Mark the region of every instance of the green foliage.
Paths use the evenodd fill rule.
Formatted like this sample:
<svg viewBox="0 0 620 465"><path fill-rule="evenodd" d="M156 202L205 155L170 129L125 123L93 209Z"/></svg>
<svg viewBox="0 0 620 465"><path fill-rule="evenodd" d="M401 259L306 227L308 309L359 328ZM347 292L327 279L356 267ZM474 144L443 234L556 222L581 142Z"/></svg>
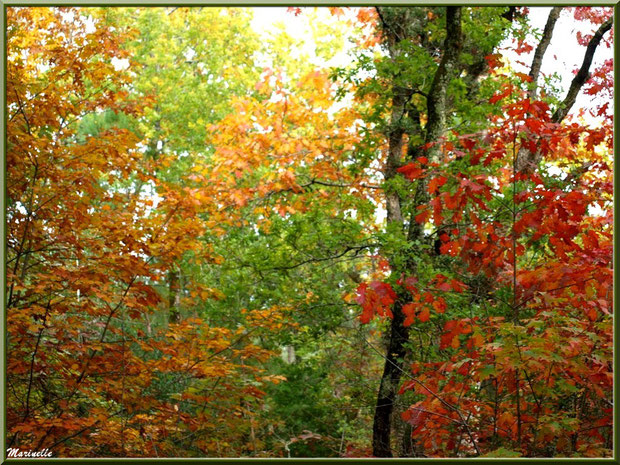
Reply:
<svg viewBox="0 0 620 465"><path fill-rule="evenodd" d="M106 10L107 19L120 28L129 28L133 33L134 39L124 45L131 54L131 66L135 74L134 85L134 97L153 101L153 105L147 109L139 127L151 150L162 150L173 151L178 154L208 154L207 126L220 119L231 110L226 105L232 95L242 95L248 92L256 81L259 71L254 67L253 58L260 48L258 39L249 26L251 17L247 9L206 7L200 8L175 7L171 8L126 8Z"/></svg>
<svg viewBox="0 0 620 465"><path fill-rule="evenodd" d="M370 456L373 433L382 395L390 401L388 449L402 456L505 457L609 454L612 398L611 341L612 162L610 120L595 130L577 122L564 126L550 119L563 94L554 75L539 80L541 101L531 95L535 85L500 59L500 47L512 40L520 54L539 38L521 8L509 22L506 7L461 7L462 36L452 63L445 64L448 15L445 7L385 7L352 9L293 9L296 32L282 22L265 38L252 31L250 9L204 7L52 9L11 9L9 77L9 263L11 382L10 441L25 445L52 444L68 455L327 457ZM440 129L432 120L436 72L448 68ZM532 157L531 167L516 168L517 157ZM347 52L349 65L331 68ZM99 35L86 33L91 20Z"/></svg>

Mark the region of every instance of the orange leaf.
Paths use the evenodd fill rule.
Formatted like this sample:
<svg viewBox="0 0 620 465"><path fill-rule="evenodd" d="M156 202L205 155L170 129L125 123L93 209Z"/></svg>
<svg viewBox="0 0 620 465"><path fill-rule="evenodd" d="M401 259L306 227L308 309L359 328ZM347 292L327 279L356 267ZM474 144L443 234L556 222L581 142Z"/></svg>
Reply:
<svg viewBox="0 0 620 465"><path fill-rule="evenodd" d="M418 317L421 322L425 322L429 321L430 317L430 312L428 308L429 307L424 306L418 315Z"/></svg>
<svg viewBox="0 0 620 465"><path fill-rule="evenodd" d="M423 210L423 211L416 215L415 218L416 222L420 223L421 224L426 223L430 217L431 214L429 210Z"/></svg>

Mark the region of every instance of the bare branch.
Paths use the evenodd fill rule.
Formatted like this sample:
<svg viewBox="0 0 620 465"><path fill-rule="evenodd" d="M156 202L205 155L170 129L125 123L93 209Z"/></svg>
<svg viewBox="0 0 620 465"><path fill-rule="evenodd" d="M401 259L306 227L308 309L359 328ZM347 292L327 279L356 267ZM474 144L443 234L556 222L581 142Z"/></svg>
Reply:
<svg viewBox="0 0 620 465"><path fill-rule="evenodd" d="M537 90L537 85L536 85L540 72L544 55L552 38L554 27L563 7L554 7L549 14L541 39L536 49L532 63L529 75L532 79L533 86L529 93L529 97L535 97Z"/></svg>
<svg viewBox="0 0 620 465"><path fill-rule="evenodd" d="M574 104L579 93L582 87L589 78L589 71L593 58L595 52L603 36L613 26L613 18L609 18L608 20L602 23L588 44L582 65L572 82L566 97L556 110L552 117L552 121L559 124L566 116ZM517 171L526 173L533 170L540 160L542 155L539 151L531 152L524 147L519 150L516 166ZM532 63L533 68L535 63Z"/></svg>
<svg viewBox="0 0 620 465"><path fill-rule="evenodd" d="M578 94L582 87L589 78L589 69L593 60L593 56L605 33L610 30L613 24L613 16L602 23L588 44L581 67L572 82L568 92L565 98L553 115L552 120L556 123L560 123L566 116L574 104Z"/></svg>
<svg viewBox="0 0 620 465"><path fill-rule="evenodd" d="M294 269L306 264L334 260L342 257L351 251L355 251L354 255L357 256L361 251L365 249L379 246L379 244L365 244L367 245L351 246L346 246L344 250L336 255L323 257L316 257L310 258L294 264L283 266L276 266L266 269L260 271L274 271L279 270L283 271L290 270Z"/></svg>
<svg viewBox="0 0 620 465"><path fill-rule="evenodd" d="M351 184L347 184L331 183L315 179L312 179L309 183L298 186L304 190L313 185L320 185L329 187L346 188L356 188L358 187L370 189L383 189L382 186L371 185L363 183L358 184L360 185Z"/></svg>

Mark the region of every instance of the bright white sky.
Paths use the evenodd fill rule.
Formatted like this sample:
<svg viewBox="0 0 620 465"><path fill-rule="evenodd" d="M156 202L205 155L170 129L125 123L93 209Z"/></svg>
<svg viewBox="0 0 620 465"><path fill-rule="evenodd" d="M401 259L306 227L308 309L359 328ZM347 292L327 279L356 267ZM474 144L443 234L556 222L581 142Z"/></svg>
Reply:
<svg viewBox="0 0 620 465"><path fill-rule="evenodd" d="M541 71L543 75L557 74L559 78L558 87L563 89L563 96L567 91L575 72L581 65L585 51L585 47L579 45L576 39L577 25L570 11L563 10L555 26L552 40L545 54ZM302 40L311 41L312 37L301 15L297 17L291 13L287 13L287 7L254 7L254 18L251 24L255 31L265 37L276 31L275 24L282 21L286 26L286 30L293 38ZM505 43L506 49L500 52L512 62L515 70L528 73L533 56L533 51L528 56L524 55L520 56L510 52L510 43ZM530 7L530 19L531 25L542 33L550 11L551 7ZM609 58L613 58L613 48L601 43L596 51L591 70ZM580 93L573 109L591 106L593 97ZM382 222L385 218L385 211L382 207L377 210L377 221ZM581 32L591 34L595 29L594 24L589 31L584 23L580 23ZM347 64L347 56L342 55L334 65L343 66ZM312 56L313 44L306 42L305 52ZM585 118L595 124L595 119L586 113ZM514 60L519 60L527 64L527 68L517 64Z"/></svg>
<svg viewBox="0 0 620 465"><path fill-rule="evenodd" d="M573 72L581 66L586 48L578 44L576 34L579 29L583 33L592 34L598 26L591 25L590 29L584 27L586 23L576 23L571 12L564 9L561 14L555 26L552 40L545 54L541 72L546 75L557 73L561 79L561 86L566 93L574 76ZM551 8L547 7L530 8L531 24L542 32L546 23ZM613 57L613 47L607 47L602 41L595 53L593 62L590 69L594 69L606 60ZM592 97L581 92L578 97L574 108L588 107ZM526 59L520 58L530 65L534 52ZM606 38L610 36L608 31Z"/></svg>
<svg viewBox="0 0 620 465"><path fill-rule="evenodd" d="M541 70L543 74L550 74L557 73L560 78L561 88L566 92L573 77L573 71L580 67L586 49L577 43L576 36L576 23L570 11L564 10L555 26L552 41L546 52ZM268 34L275 31L274 25L278 22L284 22L288 33L294 38L312 40L301 15L297 17L287 12L287 7L254 7L254 18L251 26L260 34ZM530 7L530 18L532 25L542 32L551 8L547 7ZM597 49L591 70L605 60L613 57L613 50L602 43ZM575 108L587 106L592 97L581 93L576 102ZM518 57L514 54L503 52L511 60L518 59L530 65L533 55ZM582 33L593 33L594 25L590 31L583 29L585 23L581 23ZM308 44L307 52L313 50L312 44ZM517 64L513 64L516 70L523 71ZM340 65L345 65L347 61L343 61Z"/></svg>

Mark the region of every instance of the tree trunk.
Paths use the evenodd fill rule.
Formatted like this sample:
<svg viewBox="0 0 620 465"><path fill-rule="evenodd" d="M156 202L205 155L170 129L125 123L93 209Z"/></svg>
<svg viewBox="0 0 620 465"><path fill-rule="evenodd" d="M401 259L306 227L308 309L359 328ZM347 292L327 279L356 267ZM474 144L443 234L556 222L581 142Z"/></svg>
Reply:
<svg viewBox="0 0 620 465"><path fill-rule="evenodd" d="M398 299L392 310L393 316L387 338L387 349L385 357L384 368L377 397L373 426L373 456L378 457L392 457L391 440L393 425L393 413L403 369L409 330L404 324L405 317L402 312L403 296ZM446 117L446 96L447 86L457 65L461 44L461 7L447 7L446 25L447 35L445 40L443 57L435 74L427 100L428 119L425 138L427 142L436 141L444 132ZM394 86L392 103L391 126L388 136L388 154L384 172L386 183L394 178L401 163L405 131L402 119L407 114L408 90ZM388 225L397 223L405 234L405 225L401 208L403 198L388 186L385 192ZM396 28L385 23L385 18L381 15L388 41L391 57L395 59L398 53L396 45L404 38L394 32ZM407 233L408 240L422 239L422 228L413 226L416 209L414 205ZM418 181L415 203L420 205L426 198L424 181ZM417 271L413 260L408 260L407 269L403 271L409 276L415 275ZM410 147L409 158L420 155Z"/></svg>
<svg viewBox="0 0 620 465"><path fill-rule="evenodd" d="M171 269L168 276L169 292L168 298L169 322L172 323L178 323L180 320L180 288L179 271Z"/></svg>
<svg viewBox="0 0 620 465"><path fill-rule="evenodd" d="M393 316L387 336L387 348L383 373L378 392L373 425L373 456L378 457L392 457L390 441L392 426L391 419L402 370L402 361L405 355L405 344L408 338L408 329L403 326L404 316L401 309L402 302L397 301L392 310ZM386 208L386 216L388 224L397 224L401 229L404 223L401 208L401 199L399 193L388 184L397 175L397 170L401 164L405 132L402 125L403 118L406 114L407 94L404 89L395 88L392 102L391 125L388 136L388 154L384 170L384 178L388 185L385 190ZM398 52L396 46L401 39L388 24L383 24L388 38L391 58L395 59Z"/></svg>
<svg viewBox="0 0 620 465"><path fill-rule="evenodd" d="M381 379L375 412L373 427L373 455L377 457L392 457L391 445L392 415L402 372L402 362L406 353L405 345L408 340L408 328L403 325L404 319L400 303L396 303L393 312L394 317L391 321L390 330L383 374Z"/></svg>

